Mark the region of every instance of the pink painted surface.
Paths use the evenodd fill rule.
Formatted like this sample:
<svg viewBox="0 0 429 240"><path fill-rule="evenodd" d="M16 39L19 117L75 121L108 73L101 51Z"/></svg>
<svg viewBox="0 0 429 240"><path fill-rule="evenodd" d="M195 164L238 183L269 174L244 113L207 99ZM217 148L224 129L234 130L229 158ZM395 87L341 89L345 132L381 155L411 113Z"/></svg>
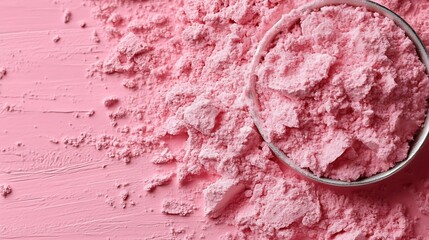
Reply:
<svg viewBox="0 0 429 240"><path fill-rule="evenodd" d="M141 51L146 51L137 44L137 48L120 47L134 38L124 29L118 37L113 30L121 28L119 17L109 14L110 30L92 17L90 2L84 6L78 1L62 1L34 0L30 2L14 1L0 1L0 66L6 67L7 73L0 81L0 185L5 184L0 199L0 239L37 239L48 238L71 239L219 239L222 235L225 239L242 238L246 235L250 238L282 239L291 236L295 239L307 234L316 238L356 239L360 236L371 236L373 229L386 238L396 235L406 239L415 236L425 240L429 233L427 166L428 146L422 151L410 166L393 178L373 186L353 190L337 189L308 183L293 174L286 167L277 165L257 137L252 137L251 124L243 111L233 110L229 116L224 105L216 103L213 97L227 93L233 95L236 85L228 85L232 80L217 83L221 88L214 88L199 101L183 99L190 104L183 106L175 101L178 94L195 87L203 91L209 78L193 82L173 80L184 85L184 89L177 88L169 94L156 84L138 85L140 91L133 90L142 80L122 68ZM196 26L176 30L193 49L183 46L184 50L196 65L205 60L207 52L199 52L198 44L216 33L225 41L219 48L210 48L219 58L213 57L210 68L222 66L222 46L241 42L226 29L215 33L195 23L200 17L217 18L209 13L218 11L210 1L190 1L184 4L166 4L172 16L177 12L181 23L190 21ZM147 105L163 107L156 102L165 93L171 108L183 113L179 118L184 121L185 134L180 132L175 124L168 125L172 136L164 136L165 145L149 144L150 139L144 139L142 145L130 143L140 137L138 127L143 124L156 125L164 117L171 117L170 113L155 118L157 108L149 109ZM224 159L214 167L200 159L178 161L173 157L182 156L182 149L197 150L206 158L213 157L208 141L217 136L228 137L228 129L234 129L234 115L238 120L237 125L244 126L236 134L239 144L231 140L226 153L237 155L246 144L252 147L243 151L253 153L233 164ZM419 5L387 1L388 5L405 14L428 44L429 36L424 23L429 4L420 0ZM256 9L243 4L237 4L220 17L236 12L231 18L235 23L246 24L253 19L248 15ZM102 71L126 72L102 77L87 77L91 64L102 60ZM276 15L280 12L291 8L292 4L275 9L275 1L264 1L261 13ZM143 80L163 79L163 69L158 69ZM222 110L225 118L220 127L212 122ZM133 1L129 3L156 7L158 3L147 1ZM148 138L163 131L155 126L155 130L145 130ZM128 17L136 8L125 8L117 11ZM227 76L241 76L242 71L238 68ZM244 66L248 57L245 53L244 60L232 59ZM197 149L198 141L204 142L208 148ZM167 56L167 64L177 63L175 58ZM184 60L178 71L188 71ZM135 152L148 142L145 152ZM124 53L128 59L113 55L118 52ZM203 77L219 77L203 71ZM4 195L7 183L13 191ZM109 42L104 32L110 32L113 37ZM159 65L165 64L154 60L145 63ZM249 33L256 29L249 24L246 29ZM245 168L234 173L234 165ZM149 191L148 184L160 185ZM153 117L146 122L140 115ZM130 144L128 150L120 140ZM154 48L168 46L163 42ZM335 233L326 233L327 226ZM96 39L94 31L98 33L100 44ZM247 168L246 162L252 162L252 167ZM117 59L120 64L111 68ZM117 137L117 141L103 135ZM68 18L66 8L72 13ZM144 67L142 63L132 67ZM138 101L148 104L139 106ZM149 112L140 113L139 108ZM345 221L349 225L340 227ZM147 153L152 150L155 156Z"/></svg>
<svg viewBox="0 0 429 240"><path fill-rule="evenodd" d="M64 137L77 136L82 132L117 132L111 126L102 101L111 95L122 96L129 92L120 85L120 80L95 81L85 78L87 68L99 57L106 55L109 47L104 44L97 45L91 39L92 31L96 29L96 23L90 13L90 7L85 7L78 1L69 1L62 4L54 4L48 0L30 1L0 1L0 65L7 67L7 74L0 82L0 124L1 128L0 185L7 182L14 191L5 198L0 197L0 239L44 239L48 238L67 239L141 239L149 238L166 239L174 235L173 230L185 229L189 234L195 231L198 238L205 218L201 209L195 210L193 215L186 218L161 214L161 200L169 196L194 194L196 199L201 199L201 194L191 191L200 184L177 189L174 182L167 188L158 188L152 195L143 190L143 180L166 170L154 167L150 161L136 161L128 165L107 159L105 153L96 151L94 146L67 147L62 143ZM129 192L127 209L121 209L120 194L123 187L117 188L118 184L129 183L126 188ZM61 20L65 6L73 12L72 19L66 26ZM225 230L225 226L214 226L203 232L214 233ZM59 35L62 39L57 43L51 42L54 35ZM86 29L79 26L80 20L87 22ZM112 197L115 208L106 203ZM96 112L91 118L87 115L92 109ZM136 205L131 207L130 200Z"/></svg>

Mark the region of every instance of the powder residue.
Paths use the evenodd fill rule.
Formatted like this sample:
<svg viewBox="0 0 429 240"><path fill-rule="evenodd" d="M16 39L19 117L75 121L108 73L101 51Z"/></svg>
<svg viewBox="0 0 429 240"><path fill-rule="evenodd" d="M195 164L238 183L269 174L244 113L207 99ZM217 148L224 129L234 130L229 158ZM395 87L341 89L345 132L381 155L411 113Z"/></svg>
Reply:
<svg viewBox="0 0 429 240"><path fill-rule="evenodd" d="M350 181L385 171L406 158L409 148L409 143L424 121L427 104L426 100L429 96L429 81L423 64L419 59L413 44L406 36L403 30L396 26L393 21L379 14L360 8L341 6L329 6L302 16L299 23L293 26L290 31L279 35L258 69L257 90L261 106L261 117L270 140L282 149L299 167L308 169L317 175L341 180Z"/></svg>

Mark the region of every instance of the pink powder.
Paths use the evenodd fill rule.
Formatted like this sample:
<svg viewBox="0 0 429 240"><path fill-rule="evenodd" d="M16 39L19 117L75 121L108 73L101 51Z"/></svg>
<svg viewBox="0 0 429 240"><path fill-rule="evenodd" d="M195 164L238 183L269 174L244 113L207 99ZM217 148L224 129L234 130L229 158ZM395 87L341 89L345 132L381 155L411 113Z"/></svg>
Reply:
<svg viewBox="0 0 429 240"><path fill-rule="evenodd" d="M72 15L71 11L68 9L67 8L64 12L63 17L63 22L67 24L68 23L70 22Z"/></svg>
<svg viewBox="0 0 429 240"><path fill-rule="evenodd" d="M162 203L162 213L169 215L179 215L184 217L189 215L194 212L194 207L192 204L178 200L174 199L165 199Z"/></svg>
<svg viewBox="0 0 429 240"><path fill-rule="evenodd" d="M5 67L1 66L0 67L0 80L4 78L5 77L7 73L7 69Z"/></svg>
<svg viewBox="0 0 429 240"><path fill-rule="evenodd" d="M62 38L58 35L55 35L52 39L52 40L54 43L58 43L61 39Z"/></svg>
<svg viewBox="0 0 429 240"><path fill-rule="evenodd" d="M86 28L87 27L87 23L84 21L79 21L79 26L82 28Z"/></svg>
<svg viewBox="0 0 429 240"><path fill-rule="evenodd" d="M9 29L9 23L0 28L5 37L0 47L13 43L34 54L20 55L18 49L6 56L11 74L0 86L4 103L1 121L5 124L2 156L7 158L1 165L0 177L21 191L12 193L16 197L2 199L0 224L2 236L9 238L56 236L63 239L90 238L95 234L101 238L210 239L424 239L429 231L424 227L428 219L419 219L419 206L422 213L428 210L427 188L416 184L421 176L427 180L427 174L402 175L416 190L402 189L402 178L363 189L332 189L301 179L276 159L255 128L244 100L243 90L247 80L249 63L263 34L282 15L306 1L296 0L221 1L205 0L167 1L87 0L83 3L55 0L73 10L73 19L88 19L89 30L62 24L61 35L73 41L65 41L59 48L46 38L47 32L34 31L38 23L21 32L18 24ZM307 88L319 89L338 64L329 51L312 53L312 62L299 62L297 76L314 73L311 63L318 63L321 70L310 78L317 83L296 84L297 91L288 88L281 92L303 96ZM429 43L427 20L429 5L419 2L389 0L383 2L411 21L425 42ZM289 129L300 125L301 115L295 115L293 105L280 103L276 106L288 114L287 122ZM84 5L90 8L99 25L80 11ZM88 71L88 80L82 76L82 68L90 61L96 61ZM38 35L48 48L33 48ZM404 44L400 54L412 56L409 44ZM352 24L372 17L361 19L350 9ZM15 80L22 80L13 90L8 89ZM312 50L298 46L296 54ZM118 100L105 106L103 100L112 98ZM27 41L16 41L17 36L26 36ZM25 216L15 209L29 209ZM279 43L288 38L286 34L278 37ZM339 155L337 151L326 151L326 155ZM58 19L58 11L54 10L51 19ZM273 88L282 88L283 83L275 82ZM377 32L378 27L360 31ZM273 44L271 51L285 45ZM30 78L45 80L33 84ZM347 135L334 135L342 141ZM50 29L57 26L39 24ZM389 36L398 30L393 26ZM22 65L37 73L27 72ZM26 143L18 147L14 142ZM63 61L53 58L58 54ZM373 41L385 37L384 33ZM286 64L289 58L279 62Z"/></svg>
<svg viewBox="0 0 429 240"><path fill-rule="evenodd" d="M225 235L225 239L359 239L408 238L413 236L413 221L407 214L404 205L378 199L353 191L346 195L298 179L289 171L282 172L269 149L256 130L244 103L242 94L247 78L248 65L261 36L281 15L303 2L278 3L273 1L254 2L240 1L221 4L217 2L197 0L178 4L171 8L171 13L155 11L122 19L120 24L114 24L121 5L113 4L95 5L95 14L104 24L104 30L117 44L106 58L93 65L92 71L110 75L119 74L121 84L135 97L133 103L122 106L130 111L131 130L125 135L104 135L97 140L97 149L105 149L111 157L127 148L131 158L139 159L143 151L153 153L148 157L152 163L169 168L174 162L177 181L183 186L201 179L209 183L193 191L203 193L205 215L209 217L207 228L221 222L234 226L235 230ZM385 103L394 105L404 98L404 84L412 82L413 92L426 87L427 80L411 44L391 22L380 16L374 16L365 10L341 6L325 8L333 13L323 18L314 13L304 17L308 21L307 30L318 36L307 36L308 40L321 39L320 45L297 45L291 53L282 51L292 58L278 58L277 62L285 67L276 66L274 60L272 74L277 74L289 64L296 64L291 73L302 78L311 74L310 81L272 82L266 95L273 101L270 106L279 108L283 114L268 115L282 120L286 125L272 130L301 127L303 119L293 102L285 105L279 93L290 94L299 99L313 93L310 89L325 89L319 86L334 75L334 70L348 73L350 69L344 69L346 61L352 63L365 52L356 50L354 58L343 56L344 66L340 62L342 55L332 56L336 46L322 48L323 44L331 43L339 33L339 41L353 43L349 40L352 36L365 38L355 49L373 51L365 54L369 58L363 63L365 67L371 62L388 73L396 71L405 71L404 79L398 80L399 87L380 83L390 81L389 74L371 84L386 92ZM425 104L421 101L428 95L426 90L407 100L407 104L417 103L412 110L402 108L374 109L388 119L392 109L402 109L405 117L412 115L416 125L409 127L406 133L398 133L400 141L395 145L406 152L409 139L419 126L424 116ZM194 205L187 196L175 195L175 199L165 198L161 210L164 214L186 216L194 211ZM330 166L330 155L341 156L352 144L349 135L331 131L324 136L330 144L343 143L340 148L326 148L326 167ZM354 25L343 26L344 32L331 31L331 36L323 29L336 26L325 22L333 21L332 16L341 13L345 17L358 20L351 21ZM415 82L411 78L403 61L376 64L384 50L390 59L397 59L399 54L404 54L415 69ZM156 186L168 184L172 173L145 181L144 189L150 191ZM357 126L368 128L362 123L370 120L372 112L361 109ZM365 84L353 86L351 81L350 98L359 98L360 92L365 91ZM356 178L349 173L363 174L357 166L353 171L341 171L334 174L346 173L348 179ZM167 139L185 140L183 145L169 147ZM142 7L156 9L156 3L142 3ZM267 56L277 48L281 51L283 44L275 44ZM389 167L398 160L391 159L382 166ZM382 121L376 119L370 126L383 125ZM282 35L277 41L295 40ZM352 47L337 44L338 51ZM331 86L320 97L326 100ZM333 102L330 106L334 112L340 109ZM260 72L269 67L269 63L263 63ZM298 27L292 36L301 37ZM352 122L346 118L342 123L347 126ZM313 61L302 62L304 55ZM341 85L346 78L336 80ZM364 67L351 69L365 71ZM357 71L355 79L362 75ZM272 108L267 108L267 112L272 113ZM384 49L390 43L392 48ZM364 112L368 119L364 121ZM314 71L315 66L321 71Z"/></svg>
<svg viewBox="0 0 429 240"><path fill-rule="evenodd" d="M100 43L100 41L101 41L97 32L98 31L93 31L91 35L91 40L96 43Z"/></svg>
<svg viewBox="0 0 429 240"><path fill-rule="evenodd" d="M12 189L10 185L0 185L0 196L4 197L5 198L10 194L12 193Z"/></svg>
<svg viewBox="0 0 429 240"><path fill-rule="evenodd" d="M118 98L114 96L112 96L105 98L103 101L104 106L106 106L108 108L112 107L118 104L119 103L119 99Z"/></svg>
<svg viewBox="0 0 429 240"><path fill-rule="evenodd" d="M134 78L128 78L130 79L125 79L122 81L122 85L126 88L133 90L136 90L138 87L138 79Z"/></svg>
<svg viewBox="0 0 429 240"><path fill-rule="evenodd" d="M258 70L257 90L259 95L261 107L261 117L270 139L286 153L299 167L308 169L317 175L341 180L350 181L385 171L406 158L410 141L425 119L426 100L429 96L429 81L423 64L419 59L412 42L408 39L403 31L387 18L364 9L344 6L329 6L301 17L300 23L292 27L290 33L281 34L267 54Z"/></svg>
<svg viewBox="0 0 429 240"><path fill-rule="evenodd" d="M163 174L157 175L152 178L149 180L145 181L144 189L149 192L150 192L154 191L157 187L161 186L166 185L171 181L174 175L175 174L169 173L171 174Z"/></svg>
<svg viewBox="0 0 429 240"><path fill-rule="evenodd" d="M236 180L234 179L219 179L214 183L210 185L204 189L205 208L204 210L205 214L211 217L215 218L222 214L222 211L244 190L245 186Z"/></svg>

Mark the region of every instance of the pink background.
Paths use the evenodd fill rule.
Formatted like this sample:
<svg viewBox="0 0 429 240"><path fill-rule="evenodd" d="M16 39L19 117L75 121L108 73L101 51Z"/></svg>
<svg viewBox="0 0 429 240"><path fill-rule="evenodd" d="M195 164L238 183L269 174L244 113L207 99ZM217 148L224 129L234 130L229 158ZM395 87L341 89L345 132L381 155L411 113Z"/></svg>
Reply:
<svg viewBox="0 0 429 240"><path fill-rule="evenodd" d="M48 0L14 1L0 0L0 66L7 67L8 73L0 82L0 184L9 183L14 192L6 198L0 197L0 239L43 239L47 238L76 239L163 239L174 238L176 230L185 229L188 235L193 232L196 239L205 234L206 239L217 239L220 234L233 229L221 224L213 224L207 229L207 220L199 208L190 217L168 216L161 213L161 200L168 196L193 194L198 204L202 194L192 190L205 182L200 181L178 189L175 183L157 189L155 193L149 194L143 190L143 180L158 172L165 172L165 167L159 168L147 161L134 161L129 165L107 159L104 152L96 152L92 146L66 147L62 144L54 144L49 140L77 136L82 132L106 132L113 131L101 100L109 95L123 96L129 93L119 84L121 79L109 78L102 82L85 78L87 68L99 57L106 56L109 46L92 42L90 36L96 25L90 14L90 8L82 6L81 1L68 1L65 6ZM410 208L410 215L420 217L416 231L424 236L429 236L429 217L421 215L416 205L415 196L410 189L414 186L422 184L420 180L429 178L428 163L429 146L427 146L407 169L388 181L366 188L383 187L379 197L388 201L405 203ZM120 191L115 183L129 183L130 198L136 205L123 209L117 204ZM73 12L73 21L68 24L63 24L62 17L65 7ZM115 199L116 209L105 203L106 196ZM88 27L80 28L78 20L86 20ZM57 44L51 40L56 34L62 38ZM92 118L85 114L94 109L96 113ZM409 187L403 187L405 182L410 182ZM346 194L348 190L338 189Z"/></svg>

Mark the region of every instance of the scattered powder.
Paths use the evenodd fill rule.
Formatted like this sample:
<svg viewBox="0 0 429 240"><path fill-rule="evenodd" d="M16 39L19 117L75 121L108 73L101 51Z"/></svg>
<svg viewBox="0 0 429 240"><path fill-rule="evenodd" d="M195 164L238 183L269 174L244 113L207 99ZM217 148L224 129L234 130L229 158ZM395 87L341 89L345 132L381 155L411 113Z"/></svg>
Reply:
<svg viewBox="0 0 429 240"><path fill-rule="evenodd" d="M138 88L138 78L127 78L129 79L124 79L122 82L122 86L124 86L126 88L133 90L137 90Z"/></svg>
<svg viewBox="0 0 429 240"><path fill-rule="evenodd" d="M64 12L63 17L63 22L65 23L69 23L71 19L72 15L71 11L68 9L67 8Z"/></svg>
<svg viewBox="0 0 429 240"><path fill-rule="evenodd" d="M94 116L95 112L94 110L90 110L87 114L89 118L90 117Z"/></svg>
<svg viewBox="0 0 429 240"><path fill-rule="evenodd" d="M49 142L53 143L54 144L59 144L60 142L58 139L52 138L48 140L50 141Z"/></svg>
<svg viewBox="0 0 429 240"><path fill-rule="evenodd" d="M132 159L145 160L147 156L155 165L174 162L177 181L183 184L194 181L206 181L205 187L196 188L195 192L203 192L205 212L208 216L205 228L209 228L211 224L223 224L234 226L235 230L224 235L224 239L407 239L414 238L414 222L404 206L389 199L379 200L379 191L349 191L347 194L299 179L289 170L282 170L275 158L256 130L245 104L243 90L247 82L248 66L256 47L264 33L279 17L305 1L247 1L243 0L222 2L207 0L182 1L176 2L106 0L102 2L90 1L95 16L104 25L102 30L116 45L105 58L93 64L91 71L119 75L119 79L128 79L121 84L129 90L128 82L136 80L141 83L135 91L129 91L130 103L116 102L127 110L130 132L96 136L90 143L113 159ZM393 47L387 55L391 60L398 56L398 48L415 68L415 79L423 79L411 45L401 38L386 44L385 39L398 33L398 29L379 17L370 16L362 10L348 9L353 25L363 21L381 21L386 28L391 27L391 33L373 24L371 28L357 28L352 32L348 21L339 21L346 24L343 28L352 37L359 37L366 31L379 34L375 37L371 35L362 37L365 41L349 41L362 44L358 47L374 51L373 57L390 43ZM277 64L299 64L298 69L311 68L310 63L318 64L317 69L326 70L315 76L315 80L302 88L315 87L325 82L337 65L341 67L333 53L334 45L325 51L298 45L296 49L312 55L312 62L302 64L299 59L280 58ZM172 199L166 198L162 204L162 212L166 214L187 216L193 212L198 201L192 202L185 196ZM307 27L321 27L313 33L327 33L308 37L308 41L316 39L330 39L330 31L320 31L336 25L319 23L316 13L305 16L316 23ZM388 105L398 102L386 96L400 96L405 79L400 78L392 89L378 88ZM407 68L399 66L404 61L380 62L381 66L387 66L386 73L397 71L396 76L408 77ZM289 128L300 126L302 118L294 118L292 105L281 103L281 111L292 115L288 120ZM422 22L411 20L425 43L429 43L429 32ZM172 151L166 144L166 138L184 141L177 151ZM425 107L421 104L414 106L418 113L412 120L417 124L411 134L415 131L424 114L419 112ZM119 25L115 19L125 9L130 12L126 18L122 18ZM420 19L426 19L429 9L421 8ZM421 86L414 82L410 92L427 84L423 80ZM348 135L344 134L336 141L348 143ZM312 92L295 91L298 97ZM287 35L279 37L277 41L286 41ZM354 86L358 92L367 85ZM299 28L292 33L301 38ZM283 44L275 44L272 49L281 48ZM381 1L389 6L395 1ZM309 74L302 70L293 74ZM276 67L277 75L284 68ZM375 41L373 45L364 44L368 41ZM412 17L414 13L410 12L405 17ZM404 103L421 98L414 97ZM379 78L372 86L381 83ZM397 10L402 15L407 10ZM359 58L361 51L355 51ZM356 72L356 78L363 76ZM334 139L332 134L325 137ZM405 140L400 136L399 141Z"/></svg>
<svg viewBox="0 0 429 240"><path fill-rule="evenodd" d="M100 43L100 41L101 41L97 32L97 31L94 30L91 34L91 41L95 42L96 43Z"/></svg>
<svg viewBox="0 0 429 240"><path fill-rule="evenodd" d="M122 190L119 194L119 196L122 201L126 201L127 200L129 196L129 192L126 190Z"/></svg>
<svg viewBox="0 0 429 240"><path fill-rule="evenodd" d="M105 98L103 101L104 106L108 108L112 107L118 104L119 103L119 99L118 98L114 96L110 96L110 97Z"/></svg>
<svg viewBox="0 0 429 240"><path fill-rule="evenodd" d="M175 160L175 159L174 155L170 152L168 148L166 148L159 153L155 153L153 158L151 160L152 163L157 164L163 164L171 162Z"/></svg>
<svg viewBox="0 0 429 240"><path fill-rule="evenodd" d="M0 67L0 80L4 78L5 77L7 73L7 69L5 67L1 66Z"/></svg>
<svg viewBox="0 0 429 240"><path fill-rule="evenodd" d="M127 109L126 109L123 107L119 107L117 110L109 114L109 118L113 119L111 120L116 120L125 118L126 117L128 113ZM113 106L118 103L116 103L111 106ZM105 104L106 106L106 101Z"/></svg>
<svg viewBox="0 0 429 240"><path fill-rule="evenodd" d="M114 14L111 14L107 20L107 23L111 23L110 24L117 27L120 26L123 21L123 19L121 15L117 13L112 13Z"/></svg>
<svg viewBox="0 0 429 240"><path fill-rule="evenodd" d="M63 141L63 144L78 148L80 145L84 144L89 137L90 136L86 133L85 132L81 133L80 134L78 137L64 137L62 143ZM50 141L54 143L56 142L54 141Z"/></svg>
<svg viewBox="0 0 429 240"><path fill-rule="evenodd" d="M79 25L81 28L86 28L87 27L87 23L85 21L81 21L80 20Z"/></svg>
<svg viewBox="0 0 429 240"><path fill-rule="evenodd" d="M127 207L127 203L129 199L129 191L124 189L125 190L121 190L119 194L120 201L120 205L122 208L126 208Z"/></svg>
<svg viewBox="0 0 429 240"><path fill-rule="evenodd" d="M58 43L61 39L62 38L58 35L55 35L52 39L52 40L54 43Z"/></svg>
<svg viewBox="0 0 429 240"><path fill-rule="evenodd" d="M162 213L169 215L174 215L187 216L193 213L195 207L192 204L174 199L165 199L162 203Z"/></svg>
<svg viewBox="0 0 429 240"><path fill-rule="evenodd" d="M0 185L0 196L4 197L5 198L10 194L12 193L12 189L10 185L4 184L5 185Z"/></svg>
<svg viewBox="0 0 429 240"><path fill-rule="evenodd" d="M157 175L150 179L145 181L144 190L151 192L153 191L159 186L167 185L172 179L174 175L175 174L171 173L169 174L161 174Z"/></svg>
<svg viewBox="0 0 429 240"><path fill-rule="evenodd" d="M385 171L406 158L411 140L424 121L427 104L426 100L429 96L429 80L423 64L419 59L413 44L406 36L403 30L396 26L390 19L362 8L348 7L343 5L326 7L301 17L299 24L292 26L292 31L279 35L273 46L265 56L257 71L258 79L256 86L261 106L261 116L267 134L271 141L281 148L299 167L307 169L320 176L349 181L369 176Z"/></svg>
<svg viewBox="0 0 429 240"><path fill-rule="evenodd" d="M105 203L113 208L116 208L114 199L113 198L108 196L107 194L105 197Z"/></svg>

